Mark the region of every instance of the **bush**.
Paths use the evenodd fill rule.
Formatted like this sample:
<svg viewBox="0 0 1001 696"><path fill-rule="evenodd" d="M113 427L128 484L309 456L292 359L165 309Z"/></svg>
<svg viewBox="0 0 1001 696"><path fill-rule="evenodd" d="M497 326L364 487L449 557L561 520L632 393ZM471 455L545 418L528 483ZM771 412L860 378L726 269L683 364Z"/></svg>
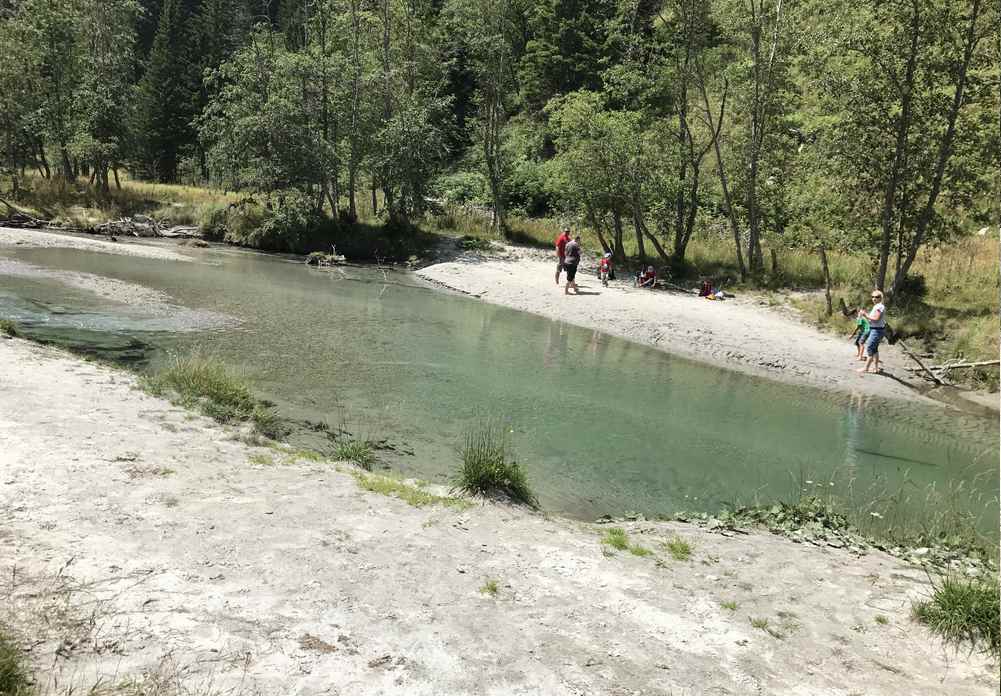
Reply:
<svg viewBox="0 0 1001 696"><path fill-rule="evenodd" d="M502 428L490 423L479 425L467 433L460 449L462 464L454 483L455 487L467 493L489 495L499 493L505 494L513 500L533 507L537 506L537 501L530 487L523 468L510 457L510 445Z"/></svg>
<svg viewBox="0 0 1001 696"><path fill-rule="evenodd" d="M487 205L490 201L490 195L486 178L479 172L462 171L441 176L433 183L433 191L435 195L443 199L448 204L464 205L469 204Z"/></svg>
<svg viewBox="0 0 1001 696"><path fill-rule="evenodd" d="M229 206L225 205L210 205L204 207L200 212L198 220L198 225L204 237L216 241L222 241L226 237Z"/></svg>
<svg viewBox="0 0 1001 696"><path fill-rule="evenodd" d="M5 319L0 319L0 335L11 337L18 337L17 325L14 321Z"/></svg>
<svg viewBox="0 0 1001 696"><path fill-rule="evenodd" d="M913 604L913 616L947 641L958 645L968 641L972 648L976 646L996 659L1001 655L1001 631L999 627L999 585L995 579L982 579L948 575L935 584L931 600Z"/></svg>

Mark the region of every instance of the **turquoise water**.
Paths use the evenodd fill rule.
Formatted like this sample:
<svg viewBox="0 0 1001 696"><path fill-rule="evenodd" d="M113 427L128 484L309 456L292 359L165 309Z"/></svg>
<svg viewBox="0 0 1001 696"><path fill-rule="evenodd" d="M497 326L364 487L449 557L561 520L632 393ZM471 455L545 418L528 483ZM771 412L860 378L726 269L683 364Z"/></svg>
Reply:
<svg viewBox="0 0 1001 696"><path fill-rule="evenodd" d="M455 451L465 429L485 416L503 421L546 509L583 518L634 511L649 515L718 507L729 501L769 500L801 490L842 489L850 480L856 492L902 490L920 508L928 486L960 488L959 505L984 513L985 527L997 531L998 423L939 408L790 386L696 363L609 336L439 291L407 273L354 268L319 270L278 258L227 249L190 250L197 263L128 258L73 250L19 249L0 254L23 264L19 274L0 274L0 317L16 318L31 330L132 346L156 363L168 351L202 350L240 368L261 394L277 403L284 414L345 428L357 436L390 440L400 451L381 453L383 465L433 481L447 482L458 461ZM31 270L92 273L164 292L171 301L153 311L62 284L56 276Z"/></svg>

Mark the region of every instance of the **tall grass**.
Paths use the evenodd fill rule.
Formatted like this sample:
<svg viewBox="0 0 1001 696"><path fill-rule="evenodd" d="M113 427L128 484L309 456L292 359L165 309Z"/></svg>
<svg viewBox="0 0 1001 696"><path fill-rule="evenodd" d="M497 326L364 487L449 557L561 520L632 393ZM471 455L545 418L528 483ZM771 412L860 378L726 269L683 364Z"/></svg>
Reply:
<svg viewBox="0 0 1001 696"><path fill-rule="evenodd" d="M251 422L260 433L268 437L278 438L286 434L286 429L273 407L257 400L244 381L220 361L196 352L185 356L172 356L166 365L143 379L141 383L146 390L154 395L165 396L186 407L195 409L222 423Z"/></svg>
<svg viewBox="0 0 1001 696"><path fill-rule="evenodd" d="M11 638L0 632L0 696L31 696L35 691L32 684L28 668L22 652Z"/></svg>
<svg viewBox="0 0 1001 696"><path fill-rule="evenodd" d="M513 460L513 453L505 430L497 424L488 421L479 423L468 431L460 448L461 465L454 479L454 487L467 493L486 495L501 493L515 501L534 507L538 504L522 466Z"/></svg>
<svg viewBox="0 0 1001 696"><path fill-rule="evenodd" d="M930 599L915 603L912 608L914 618L927 626L945 640L958 646L968 642L971 647L980 649L996 660L1001 656L1001 628L999 624L999 586L996 578L981 579L953 575L943 577L933 582L933 592Z"/></svg>

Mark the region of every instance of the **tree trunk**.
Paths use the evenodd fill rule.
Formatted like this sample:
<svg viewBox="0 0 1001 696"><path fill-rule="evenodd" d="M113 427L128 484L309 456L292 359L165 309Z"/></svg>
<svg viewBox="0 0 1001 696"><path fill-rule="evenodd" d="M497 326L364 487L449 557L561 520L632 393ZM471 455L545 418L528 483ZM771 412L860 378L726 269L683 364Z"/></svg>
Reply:
<svg viewBox="0 0 1001 696"><path fill-rule="evenodd" d="M618 211L612 211L613 227L614 238L613 256L618 261L624 261L625 257L623 243L623 229L621 217Z"/></svg>
<svg viewBox="0 0 1001 696"><path fill-rule="evenodd" d="M641 219L639 213L634 206L633 217L634 229L637 242L638 256L641 263L645 264L647 260L644 243L644 235L641 226Z"/></svg>
<svg viewBox="0 0 1001 696"><path fill-rule="evenodd" d="M817 248L821 263L825 284L826 315L831 316L833 312L831 289L831 281L826 250L822 245Z"/></svg>
<svg viewBox="0 0 1001 696"><path fill-rule="evenodd" d="M718 136L722 126L727 92L727 86L725 82L718 120L713 127L714 134L713 143L717 164L717 169L720 180L725 205L734 239L737 262L741 280L746 280L747 271L742 254L740 232L732 202L720 148ZM702 95L707 118L713 123L714 119L712 113L704 80L701 78L699 87Z"/></svg>
<svg viewBox="0 0 1001 696"><path fill-rule="evenodd" d="M897 130L893 164L885 188L882 216L882 233L877 270L874 281L875 288L884 289L892 241L894 212L896 195L899 184L900 170L907 153L907 140L911 118L911 102L918 48L920 14L918 0L912 0L911 39L901 101L901 111L897 125Z"/></svg>
<svg viewBox="0 0 1001 696"><path fill-rule="evenodd" d="M112 167L112 168L116 189L120 191L122 188L119 177L119 173L117 165Z"/></svg>

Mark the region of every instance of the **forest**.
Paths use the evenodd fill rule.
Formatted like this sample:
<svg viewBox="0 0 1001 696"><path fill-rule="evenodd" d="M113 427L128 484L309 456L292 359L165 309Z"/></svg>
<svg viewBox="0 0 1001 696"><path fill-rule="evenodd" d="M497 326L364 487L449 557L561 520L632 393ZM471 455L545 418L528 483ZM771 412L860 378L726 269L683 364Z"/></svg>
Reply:
<svg viewBox="0 0 1001 696"><path fill-rule="evenodd" d="M327 239L347 234L363 218L386 232L427 227L456 205L485 216L497 237L518 237L517 226L537 218L553 221L539 237L553 236L559 223L585 229L618 258L652 259L684 271L693 238L724 245L740 280L759 278L778 264L776 249L816 254L830 280L826 252L852 253L866 259L864 279L892 296L916 284L907 279L923 248L939 248L999 222L999 5L985 0L447 0L0 0L0 192L26 205L52 187L84 186L94 198L113 199L125 179L217 189L226 205L205 208L197 222L210 234L250 246L295 252L328 247Z"/></svg>

